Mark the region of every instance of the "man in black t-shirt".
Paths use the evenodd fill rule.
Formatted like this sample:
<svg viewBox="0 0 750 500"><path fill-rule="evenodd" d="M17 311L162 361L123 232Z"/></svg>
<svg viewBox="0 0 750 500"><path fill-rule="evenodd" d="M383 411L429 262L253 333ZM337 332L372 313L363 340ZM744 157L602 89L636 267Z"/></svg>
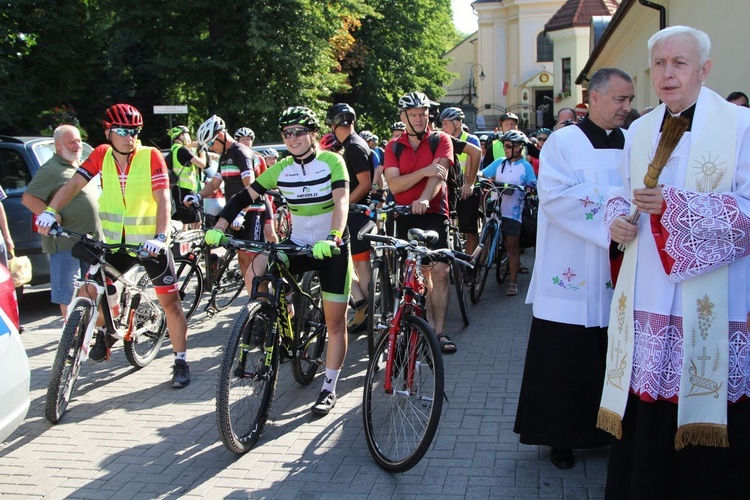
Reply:
<svg viewBox="0 0 750 500"><path fill-rule="evenodd" d="M198 129L198 142L210 151L220 155L218 171L196 195L185 197L185 204L199 203L204 198L212 194L224 183L223 190L227 201L251 184L260 173L260 163L250 148L236 141L227 131L224 121L219 117L214 115L203 123ZM277 241L272 230L272 208L269 201L262 196L257 203L250 205L241 211L229 225L235 231L234 236L240 239L259 241ZM238 257L243 276L256 254L246 252L239 252Z"/></svg>
<svg viewBox="0 0 750 500"><path fill-rule="evenodd" d="M350 178L349 204L369 205L371 200L370 194L374 172L373 152L365 140L355 132L356 113L351 106L345 103L338 103L329 108L326 120L336 138L344 147L343 155ZM351 237L350 244L354 271L350 293L355 302L355 315L346 327L350 333L362 330L366 325L366 307L371 274L370 261L370 243L357 238L357 233L369 221L365 214L349 213L347 225Z"/></svg>

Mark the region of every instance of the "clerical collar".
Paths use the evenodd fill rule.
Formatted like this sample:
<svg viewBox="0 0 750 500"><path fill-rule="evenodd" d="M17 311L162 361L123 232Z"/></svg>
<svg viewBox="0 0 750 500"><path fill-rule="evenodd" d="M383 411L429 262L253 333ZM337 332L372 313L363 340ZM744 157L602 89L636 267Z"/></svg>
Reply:
<svg viewBox="0 0 750 500"><path fill-rule="evenodd" d="M620 128L616 128L608 131L595 124L590 118L586 117L581 120L576 124L586 136L591 143L594 149L623 149L625 142L624 134Z"/></svg>
<svg viewBox="0 0 750 500"><path fill-rule="evenodd" d="M679 113L675 114L670 111L668 107L665 106L665 111L660 130L661 131L664 125L664 121L666 120L667 116L677 117L681 116L687 118L689 121L689 125L687 131L691 131L692 124L697 103L697 100L694 104L683 111Z"/></svg>

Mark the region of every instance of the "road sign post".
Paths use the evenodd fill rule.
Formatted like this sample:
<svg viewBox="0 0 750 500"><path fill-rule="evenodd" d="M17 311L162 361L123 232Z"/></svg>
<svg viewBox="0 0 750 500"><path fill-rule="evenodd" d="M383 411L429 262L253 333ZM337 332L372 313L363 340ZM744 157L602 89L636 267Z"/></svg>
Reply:
<svg viewBox="0 0 750 500"><path fill-rule="evenodd" d="M172 114L188 114L188 105L154 105L153 108L153 114L168 114L169 116L170 130L173 126Z"/></svg>

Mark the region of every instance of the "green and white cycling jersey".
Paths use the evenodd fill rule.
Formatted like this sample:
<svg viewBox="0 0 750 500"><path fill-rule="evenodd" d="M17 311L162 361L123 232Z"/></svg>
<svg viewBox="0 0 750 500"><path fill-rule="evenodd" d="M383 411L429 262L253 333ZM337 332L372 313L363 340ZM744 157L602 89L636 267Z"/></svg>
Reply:
<svg viewBox="0 0 750 500"><path fill-rule="evenodd" d="M347 169L342 157L334 152L322 151L298 164L291 155L281 160L261 174L251 186L257 192L262 194L269 189L277 188L286 199L292 218L292 228L291 241L298 245L313 244L318 241L326 239L331 229L332 215L334 208L333 189L345 187L349 181Z"/></svg>

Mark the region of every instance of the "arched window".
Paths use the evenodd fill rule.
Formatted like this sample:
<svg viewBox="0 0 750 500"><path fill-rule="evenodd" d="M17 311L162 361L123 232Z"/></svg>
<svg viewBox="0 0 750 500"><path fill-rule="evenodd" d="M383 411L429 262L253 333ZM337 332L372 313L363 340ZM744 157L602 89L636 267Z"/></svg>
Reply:
<svg viewBox="0 0 750 500"><path fill-rule="evenodd" d="M553 61L553 43L550 37L543 31L538 34L537 39L537 62L546 62Z"/></svg>

